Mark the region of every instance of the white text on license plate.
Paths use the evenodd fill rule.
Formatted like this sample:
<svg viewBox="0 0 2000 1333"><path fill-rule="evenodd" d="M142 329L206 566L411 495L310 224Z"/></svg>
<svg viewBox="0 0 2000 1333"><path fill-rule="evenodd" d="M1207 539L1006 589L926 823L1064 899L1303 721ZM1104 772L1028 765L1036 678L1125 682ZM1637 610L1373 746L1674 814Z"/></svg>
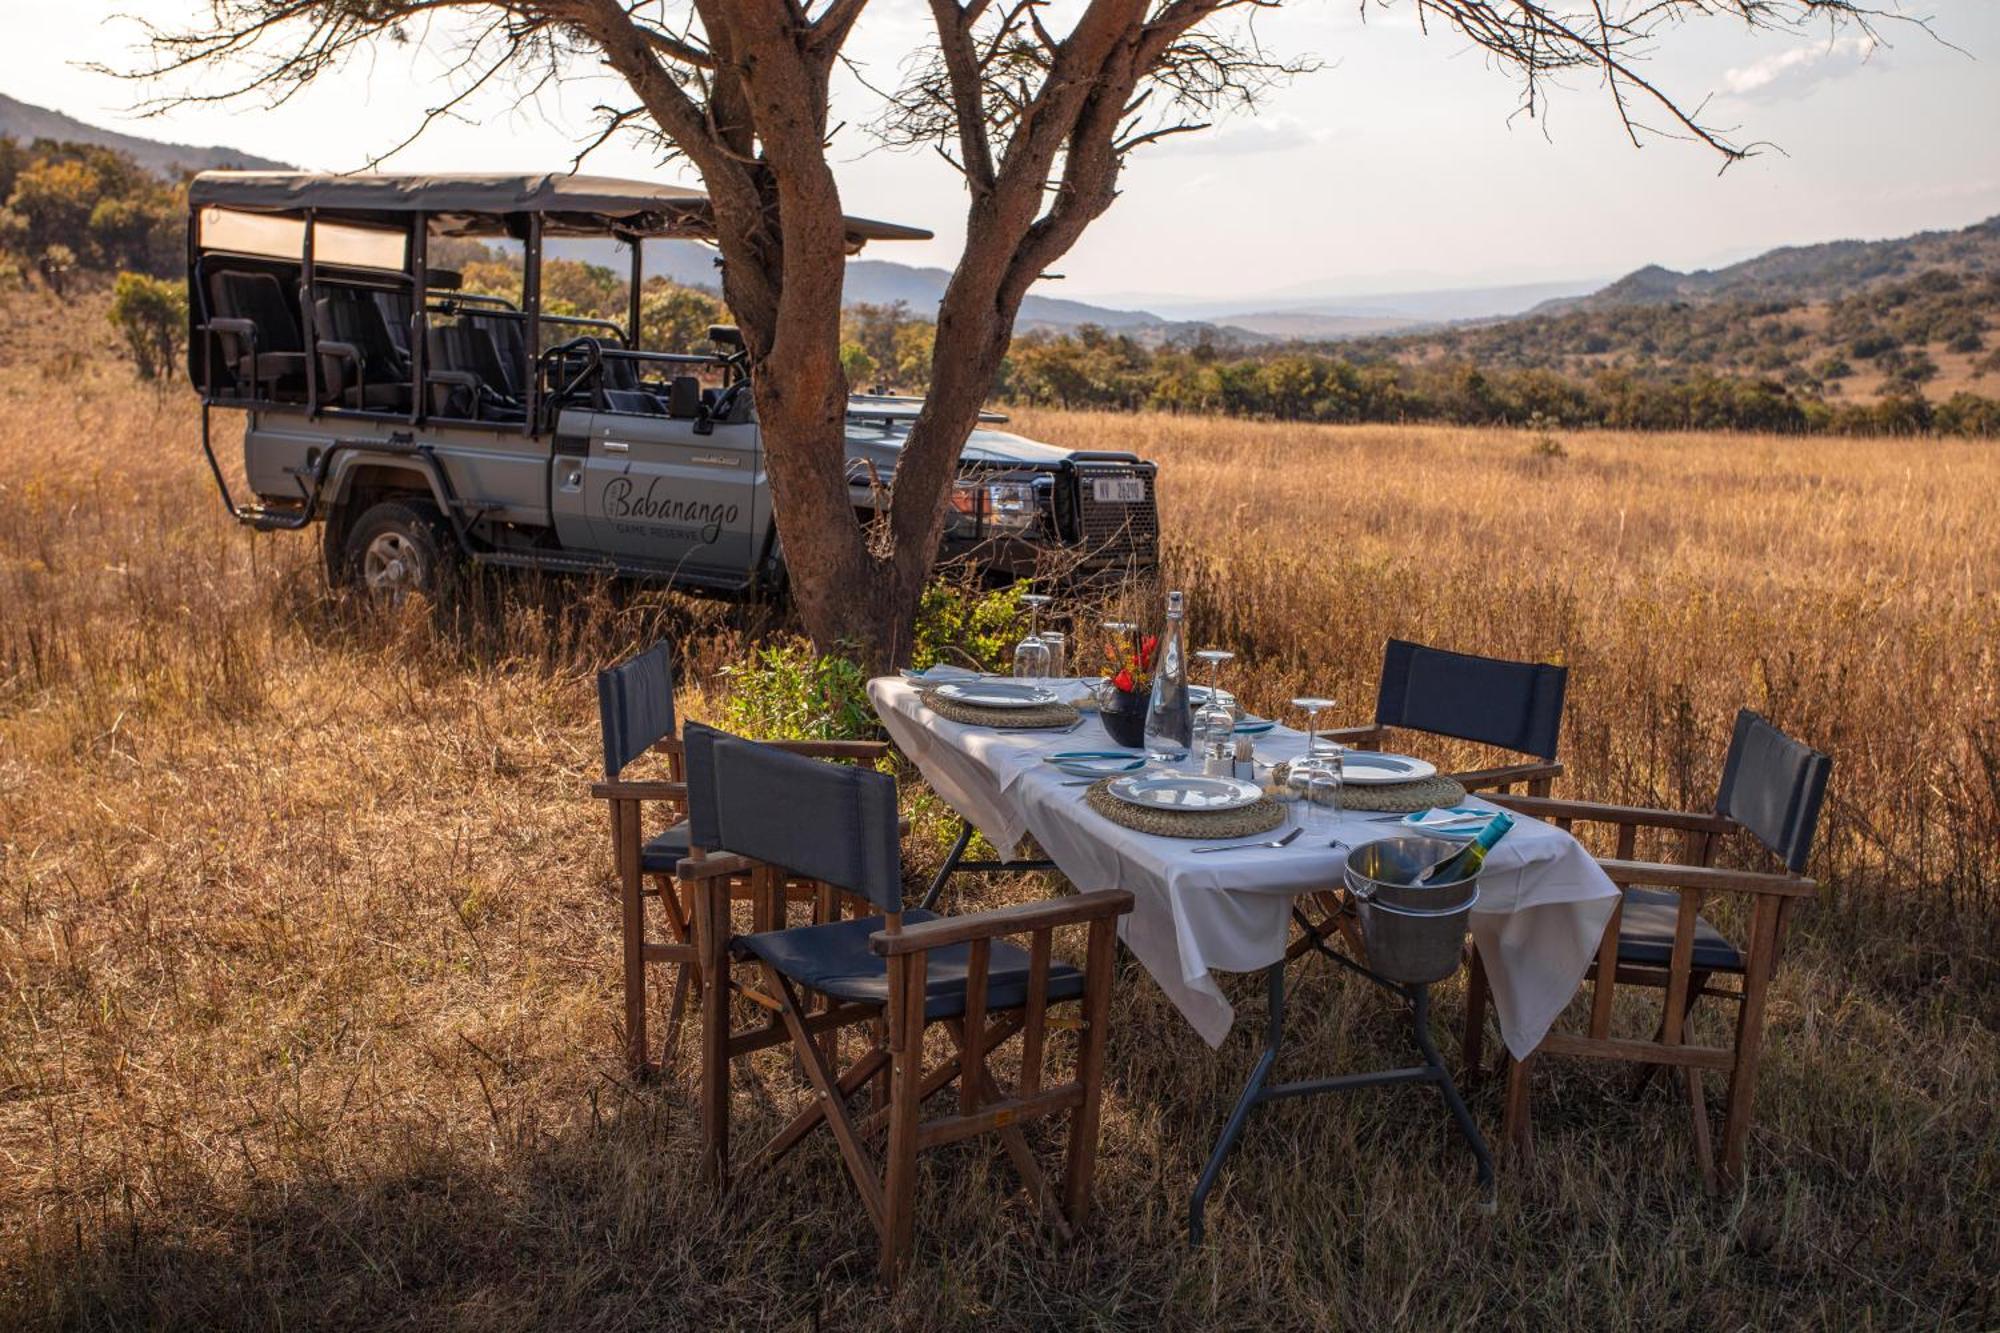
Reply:
<svg viewBox="0 0 2000 1333"><path fill-rule="evenodd" d="M1145 484L1143 478L1133 477L1093 479L1093 500L1100 503L1137 503L1145 500Z"/></svg>

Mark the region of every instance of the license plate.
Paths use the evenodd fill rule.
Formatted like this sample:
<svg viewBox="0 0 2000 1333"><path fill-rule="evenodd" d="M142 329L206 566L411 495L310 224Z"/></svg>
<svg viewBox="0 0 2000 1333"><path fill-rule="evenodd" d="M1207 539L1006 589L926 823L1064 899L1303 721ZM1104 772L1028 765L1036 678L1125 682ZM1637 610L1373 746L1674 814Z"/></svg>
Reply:
<svg viewBox="0 0 2000 1333"><path fill-rule="evenodd" d="M1141 478L1133 477L1094 479L1092 493L1094 501L1101 503L1139 503L1145 500L1145 481Z"/></svg>

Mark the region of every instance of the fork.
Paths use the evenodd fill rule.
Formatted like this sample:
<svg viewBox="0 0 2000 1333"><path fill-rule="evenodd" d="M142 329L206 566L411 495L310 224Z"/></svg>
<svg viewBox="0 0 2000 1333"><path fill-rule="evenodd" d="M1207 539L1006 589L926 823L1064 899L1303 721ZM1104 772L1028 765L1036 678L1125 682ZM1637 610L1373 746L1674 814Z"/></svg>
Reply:
<svg viewBox="0 0 2000 1333"><path fill-rule="evenodd" d="M1287 846L1301 835L1303 828L1295 828L1279 839L1250 843L1236 843L1193 848L1190 852L1197 854L1249 849L1270 848L1281 848Z"/></svg>

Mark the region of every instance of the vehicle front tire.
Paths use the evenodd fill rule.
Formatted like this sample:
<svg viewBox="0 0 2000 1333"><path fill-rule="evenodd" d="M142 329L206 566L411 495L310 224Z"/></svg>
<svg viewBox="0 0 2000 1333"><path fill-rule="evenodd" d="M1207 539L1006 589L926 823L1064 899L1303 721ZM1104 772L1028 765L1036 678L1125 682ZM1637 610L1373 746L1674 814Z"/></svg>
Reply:
<svg viewBox="0 0 2000 1333"><path fill-rule="evenodd" d="M340 567L344 584L363 594L395 605L415 593L436 601L457 569L456 544L440 512L431 503L411 498L378 502L361 513L348 528L342 548Z"/></svg>

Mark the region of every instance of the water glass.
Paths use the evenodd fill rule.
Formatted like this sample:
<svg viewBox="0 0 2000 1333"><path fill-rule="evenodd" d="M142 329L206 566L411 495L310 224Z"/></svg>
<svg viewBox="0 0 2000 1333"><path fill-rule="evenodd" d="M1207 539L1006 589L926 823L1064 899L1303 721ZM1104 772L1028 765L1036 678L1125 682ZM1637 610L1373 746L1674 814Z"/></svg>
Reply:
<svg viewBox="0 0 2000 1333"><path fill-rule="evenodd" d="M1040 631L1039 637L1048 650L1048 661L1046 675L1056 678L1063 678L1068 676L1066 654L1066 638L1061 632L1053 630Z"/></svg>

